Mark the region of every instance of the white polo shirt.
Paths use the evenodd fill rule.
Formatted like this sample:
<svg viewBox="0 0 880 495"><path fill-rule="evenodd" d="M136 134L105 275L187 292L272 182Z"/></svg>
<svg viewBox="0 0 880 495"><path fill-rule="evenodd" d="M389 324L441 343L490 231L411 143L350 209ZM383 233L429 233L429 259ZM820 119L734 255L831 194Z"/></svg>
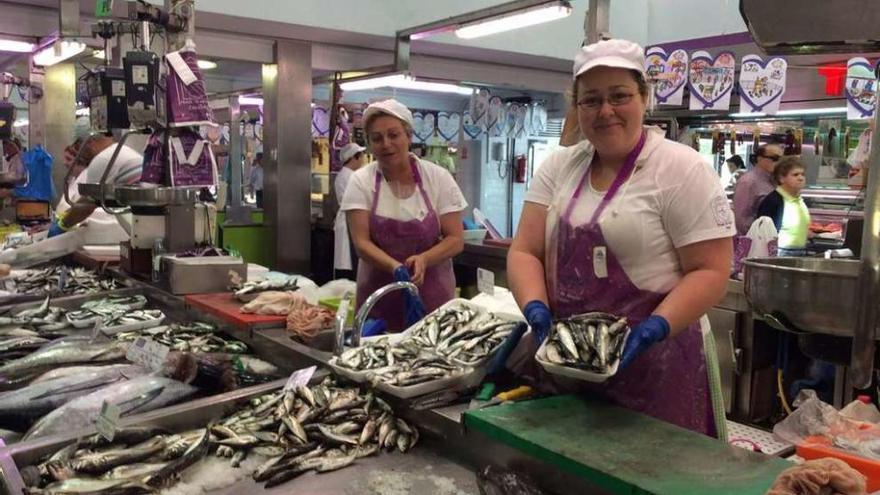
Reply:
<svg viewBox="0 0 880 495"><path fill-rule="evenodd" d="M460 189L451 174L440 166L424 160L417 160L424 189L438 216L464 210L468 205ZM408 198L397 198L384 178L380 182L379 204L376 209L378 215L403 221L424 219L428 212L427 207L418 188ZM360 210L371 210L375 188L375 178L378 168L378 163L374 161L353 173L346 188L340 207L341 211Z"/></svg>
<svg viewBox="0 0 880 495"><path fill-rule="evenodd" d="M694 149L665 139L662 130L648 126L648 137L636 163L637 167L632 176L620 189L601 217L600 224L608 245L633 283L641 289L662 292L670 291L684 275L675 249L702 241L734 236L735 228L732 212L716 174ZM577 145L562 149L549 156L540 167L526 195L526 201L551 207L548 217L548 235L555 226L554 218L563 214L592 157L592 145L585 140ZM605 193L596 191L587 179L570 219L573 225L587 224ZM546 244L556 250L554 240Z"/></svg>

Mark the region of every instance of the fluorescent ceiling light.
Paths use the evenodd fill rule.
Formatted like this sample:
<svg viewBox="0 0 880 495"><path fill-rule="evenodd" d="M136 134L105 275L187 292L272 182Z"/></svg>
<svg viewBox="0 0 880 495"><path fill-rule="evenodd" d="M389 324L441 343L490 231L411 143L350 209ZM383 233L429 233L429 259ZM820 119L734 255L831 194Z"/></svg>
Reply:
<svg viewBox="0 0 880 495"><path fill-rule="evenodd" d="M34 44L22 41L4 39L0 39L0 52L5 52L28 53L32 52L34 48Z"/></svg>
<svg viewBox="0 0 880 495"><path fill-rule="evenodd" d="M453 84L424 81L417 80L412 76L404 74L393 74L391 75L375 77L340 83L340 88L346 91L352 91L374 89L383 87L387 87L435 92L451 93L470 96L473 92L473 89Z"/></svg>
<svg viewBox="0 0 880 495"><path fill-rule="evenodd" d="M259 97L245 96L239 96L239 105L252 105L263 106L264 102L263 98Z"/></svg>
<svg viewBox="0 0 880 495"><path fill-rule="evenodd" d="M847 113L847 107L828 107L826 108L798 109L780 110L774 115L779 116L815 115L837 113ZM768 115L760 112L758 113L743 113L739 112L730 114L730 117L738 118L759 117L764 117Z"/></svg>
<svg viewBox="0 0 880 495"><path fill-rule="evenodd" d="M217 63L212 61L203 59L199 59L197 62L198 67L203 70L209 70L216 69L217 67Z"/></svg>
<svg viewBox="0 0 880 495"><path fill-rule="evenodd" d="M503 17L481 21L463 26L455 30L456 36L463 39L470 39L495 34L501 32L517 29L564 18L571 14L572 9L568 2L557 2L551 5L539 7L510 14Z"/></svg>
<svg viewBox="0 0 880 495"><path fill-rule="evenodd" d="M56 40L56 41L33 55L33 61L35 65L44 66L50 66L68 59L81 53L85 50L86 45L80 42L67 40Z"/></svg>

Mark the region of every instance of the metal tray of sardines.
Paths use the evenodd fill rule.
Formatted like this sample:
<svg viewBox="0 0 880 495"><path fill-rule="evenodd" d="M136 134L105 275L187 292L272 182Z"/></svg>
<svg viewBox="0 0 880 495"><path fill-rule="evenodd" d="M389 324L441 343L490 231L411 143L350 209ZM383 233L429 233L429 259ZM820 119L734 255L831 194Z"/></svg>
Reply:
<svg viewBox="0 0 880 495"><path fill-rule="evenodd" d="M626 318L599 312L591 312L555 321L549 334L536 353L536 360L547 373L595 383L603 382L616 374L623 348L630 331Z"/></svg>
<svg viewBox="0 0 880 495"><path fill-rule="evenodd" d="M350 348L328 363L336 373L359 383L369 383L377 389L400 399L409 399L442 390L463 390L477 385L484 376L488 362L520 319L513 315L489 312L484 308L465 299L453 299L428 315L418 323L398 334L387 336L364 338L359 348Z"/></svg>
<svg viewBox="0 0 880 495"><path fill-rule="evenodd" d="M117 290L134 287L141 284L110 270L100 273L81 266L72 266L64 263L54 262L47 265L20 270L13 270L11 274L0 281L0 288L4 287L15 292L0 297L0 309L15 305L42 300L49 294L55 300L70 298L78 298L98 294L114 294Z"/></svg>
<svg viewBox="0 0 880 495"><path fill-rule="evenodd" d="M123 313L143 309L147 304L147 298L139 293L134 295L114 296L86 301L81 305L79 310L71 311L66 314L67 321L76 328L87 328L94 327L96 322L114 314Z"/></svg>

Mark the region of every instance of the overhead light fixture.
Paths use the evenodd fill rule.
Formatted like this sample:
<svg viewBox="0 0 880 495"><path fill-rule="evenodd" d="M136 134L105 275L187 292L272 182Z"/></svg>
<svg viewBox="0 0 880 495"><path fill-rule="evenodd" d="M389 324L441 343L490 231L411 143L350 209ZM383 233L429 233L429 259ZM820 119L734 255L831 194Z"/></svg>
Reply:
<svg viewBox="0 0 880 495"><path fill-rule="evenodd" d="M263 106L264 102L263 98L259 97L247 96L239 96L239 105L250 105Z"/></svg>
<svg viewBox="0 0 880 495"><path fill-rule="evenodd" d="M0 39L0 52L5 52L28 53L32 52L34 48L34 44L28 42L16 40L4 39Z"/></svg>
<svg viewBox="0 0 880 495"><path fill-rule="evenodd" d="M462 25L455 30L456 36L463 39L471 39L534 25L564 18L571 14L572 8L568 1L556 1L548 5L544 5L525 10L507 14L496 18L492 18Z"/></svg>
<svg viewBox="0 0 880 495"><path fill-rule="evenodd" d="M199 59L197 62L198 67L203 70L209 70L216 69L218 65L217 63L212 61L203 59Z"/></svg>
<svg viewBox="0 0 880 495"><path fill-rule="evenodd" d="M418 80L412 76L407 74L392 74L344 82L340 84L340 88L345 91L349 91L366 90L387 87L435 92L450 93L470 96L473 93L473 89L453 84L424 81Z"/></svg>
<svg viewBox="0 0 880 495"><path fill-rule="evenodd" d="M75 56L83 52L87 48L85 44L77 41L63 40L58 40L47 46L33 55L33 64L40 66L51 66Z"/></svg>
<svg viewBox="0 0 880 495"><path fill-rule="evenodd" d="M769 116L788 116L809 115L815 115L841 113L847 113L847 107L827 107L825 108L797 109L781 110L774 115ZM762 117L768 116L766 113L743 113L739 112L730 114L729 116L735 118Z"/></svg>

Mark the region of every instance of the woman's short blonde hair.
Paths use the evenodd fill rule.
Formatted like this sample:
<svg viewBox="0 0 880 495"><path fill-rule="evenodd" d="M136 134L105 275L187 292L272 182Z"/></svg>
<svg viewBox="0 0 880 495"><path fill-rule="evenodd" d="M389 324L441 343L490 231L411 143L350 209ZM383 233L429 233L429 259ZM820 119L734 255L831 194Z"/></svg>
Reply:
<svg viewBox="0 0 880 495"><path fill-rule="evenodd" d="M387 113L381 113L370 116L370 118L364 121L363 127L365 131L366 139L369 144L370 140L370 128L373 122L379 117L386 116L394 118L400 122L408 136L412 139L413 133L413 129L411 125L405 121Z"/></svg>

